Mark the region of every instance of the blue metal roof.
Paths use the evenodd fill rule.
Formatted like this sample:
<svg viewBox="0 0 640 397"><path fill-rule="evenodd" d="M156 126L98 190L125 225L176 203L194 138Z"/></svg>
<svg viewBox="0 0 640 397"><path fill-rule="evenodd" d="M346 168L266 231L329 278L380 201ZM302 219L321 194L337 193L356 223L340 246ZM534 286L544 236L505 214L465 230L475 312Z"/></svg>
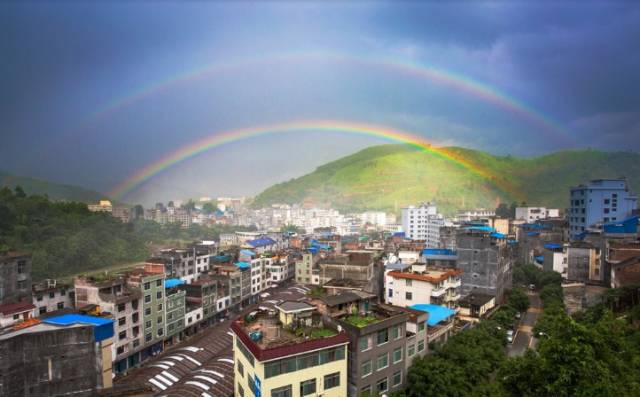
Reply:
<svg viewBox="0 0 640 397"><path fill-rule="evenodd" d="M502 233L494 232L495 233L491 233L490 237L498 239L506 239L507 237L508 236Z"/></svg>
<svg viewBox="0 0 640 397"><path fill-rule="evenodd" d="M268 246L276 244L276 241L272 239L269 237L263 237L256 239L252 240L248 240L246 243L251 246L255 248Z"/></svg>
<svg viewBox="0 0 640 397"><path fill-rule="evenodd" d="M422 255L442 255L455 256L456 252L450 249L442 249L430 248L426 248L422 250Z"/></svg>
<svg viewBox="0 0 640 397"><path fill-rule="evenodd" d="M636 234L638 229L638 216L634 216L620 222L615 222L607 223L603 225L603 229L604 233L609 234Z"/></svg>
<svg viewBox="0 0 640 397"><path fill-rule="evenodd" d="M544 256L535 256L534 260L540 264L542 264L544 261Z"/></svg>
<svg viewBox="0 0 640 397"><path fill-rule="evenodd" d="M165 288L171 288L176 287L176 286L185 284L185 281L177 278L173 278L171 279L167 279L165 282Z"/></svg>
<svg viewBox="0 0 640 397"><path fill-rule="evenodd" d="M429 314L427 322L427 326L434 326L438 324L448 318L455 315L456 311L443 306L432 304L417 304L409 307L411 309L426 312Z"/></svg>
<svg viewBox="0 0 640 397"><path fill-rule="evenodd" d="M323 244L314 239L313 238L310 242L311 246L322 250L330 250L331 248L329 245L325 244Z"/></svg>
<svg viewBox="0 0 640 397"><path fill-rule="evenodd" d="M234 265L241 269L246 269L251 267L251 265L249 263L245 262L238 262Z"/></svg>
<svg viewBox="0 0 640 397"><path fill-rule="evenodd" d="M479 231L486 232L490 233L495 232L495 229L491 227L487 226L471 226L464 229L474 231Z"/></svg>
<svg viewBox="0 0 640 397"><path fill-rule="evenodd" d="M240 254L250 256L254 256L256 255L253 251L246 249L242 249L241 251L240 249Z"/></svg>
<svg viewBox="0 0 640 397"><path fill-rule="evenodd" d="M518 241L514 240L509 240L508 239L507 244L512 245L517 245L518 243Z"/></svg>
<svg viewBox="0 0 640 397"><path fill-rule="evenodd" d="M533 237L538 236L541 234L538 232L527 232L527 236Z"/></svg>
<svg viewBox="0 0 640 397"><path fill-rule="evenodd" d="M550 250L556 250L561 249L563 248L562 244L550 243L544 245L544 248Z"/></svg>
<svg viewBox="0 0 640 397"><path fill-rule="evenodd" d="M314 247L311 247L307 248L307 250L308 251L314 255L318 253L318 248Z"/></svg>
<svg viewBox="0 0 640 397"><path fill-rule="evenodd" d="M405 237L405 232L394 232L393 235L393 237Z"/></svg>
<svg viewBox="0 0 640 397"><path fill-rule="evenodd" d="M94 334L96 342L98 342L113 337L114 333L113 320L108 318L77 314L67 314L59 316L51 317L42 320L43 323L52 325L63 326L68 326L78 324L90 325L95 327Z"/></svg>

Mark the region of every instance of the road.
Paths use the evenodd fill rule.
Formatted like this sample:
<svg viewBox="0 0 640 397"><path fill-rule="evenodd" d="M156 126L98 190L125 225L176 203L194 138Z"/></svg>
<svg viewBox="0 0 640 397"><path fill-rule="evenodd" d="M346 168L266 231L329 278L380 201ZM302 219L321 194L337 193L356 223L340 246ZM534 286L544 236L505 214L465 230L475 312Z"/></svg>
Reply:
<svg viewBox="0 0 640 397"><path fill-rule="evenodd" d="M535 325L542 310L541 301L537 292L527 292L528 297L529 295L530 307L528 310L523 316L518 326L513 343L508 346L508 356L513 357L523 355L527 348L535 348L538 339L533 336L533 328Z"/></svg>

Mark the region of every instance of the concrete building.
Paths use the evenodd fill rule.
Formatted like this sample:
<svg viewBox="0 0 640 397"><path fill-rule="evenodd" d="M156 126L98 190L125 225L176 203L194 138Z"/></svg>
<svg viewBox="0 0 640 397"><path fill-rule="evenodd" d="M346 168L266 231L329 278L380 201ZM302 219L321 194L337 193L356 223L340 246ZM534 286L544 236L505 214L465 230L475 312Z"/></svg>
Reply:
<svg viewBox="0 0 640 397"><path fill-rule="evenodd" d="M572 238L575 238L592 226L600 222L605 223L620 221L631 216L637 208L637 195L631 192L625 179L600 179L591 181L586 185L581 185L570 189L570 207L568 215L570 226L570 231Z"/></svg>
<svg viewBox="0 0 640 397"><path fill-rule="evenodd" d="M484 209L483 207L478 209L462 210L457 213L454 219L458 222L469 222L482 219L487 219L493 217L496 215L494 210Z"/></svg>
<svg viewBox="0 0 640 397"><path fill-rule="evenodd" d="M206 326L215 322L217 294L217 281L213 278L206 276L190 284L179 285L178 288L186 292L186 300L187 306L194 307L198 307L202 308L202 320Z"/></svg>
<svg viewBox="0 0 640 397"><path fill-rule="evenodd" d="M75 308L98 312L111 317L114 321L114 331L115 335L112 347L112 358L114 362L114 372L119 373L138 365L141 360L139 352L143 347L143 337L142 306L141 301L142 295L141 290L128 285L124 276L117 276L108 275L97 277L78 277L74 279L75 299Z"/></svg>
<svg viewBox="0 0 640 397"><path fill-rule="evenodd" d="M567 248L566 252L567 260L567 279L571 281L587 282L594 278L600 279L601 249L588 242L572 242Z"/></svg>
<svg viewBox="0 0 640 397"><path fill-rule="evenodd" d="M548 209L544 207L517 207L515 214L515 219L519 220L523 220L529 223L533 223L541 219L554 218L559 217L559 209Z"/></svg>
<svg viewBox="0 0 640 397"><path fill-rule="evenodd" d="M181 285L181 280L175 279L167 279L165 282L165 297L166 295L165 315L166 319L165 324L165 344L174 344L182 340L185 327L186 301L186 291L178 289L178 286Z"/></svg>
<svg viewBox="0 0 640 397"><path fill-rule="evenodd" d="M409 271L391 271L385 274L385 302L391 305L402 307L409 307L416 304L434 304L456 309L460 298L461 277L462 271L458 269L450 269L428 268L424 265L415 265L414 263Z"/></svg>
<svg viewBox="0 0 640 397"><path fill-rule="evenodd" d="M0 329L4 329L22 323L26 322L35 317L35 307L30 301L20 301L22 302L11 303L7 303L0 305Z"/></svg>
<svg viewBox="0 0 640 397"><path fill-rule="evenodd" d="M0 254L0 304L13 303L21 301L31 301L32 280L31 275L31 259L30 255L13 251L8 251Z"/></svg>
<svg viewBox="0 0 640 397"><path fill-rule="evenodd" d="M37 316L54 311L74 308L73 288L71 286L64 284L57 284L55 280L46 280L44 283L33 285L32 292L32 301L36 308L35 312Z"/></svg>
<svg viewBox="0 0 640 397"><path fill-rule="evenodd" d="M402 228L407 238L414 240L424 240L427 247L435 248L439 247L440 241L440 228L446 226L444 218L441 214L437 214L437 207L429 202L418 207L413 206L407 207L402 209Z"/></svg>
<svg viewBox="0 0 640 397"><path fill-rule="evenodd" d="M114 333L112 319L72 314L48 318L42 321L34 320L34 324L0 335L0 395L7 396L51 397L66 396L93 397L103 390L112 387L111 356L111 346Z"/></svg>
<svg viewBox="0 0 640 397"><path fill-rule="evenodd" d="M164 268L160 265L153 265L147 264L144 269L138 269L129 275L128 280L128 284L140 290L142 294L143 323L144 349L141 353L143 361L146 357L160 353L163 349L163 341L165 337L166 317L165 282Z"/></svg>
<svg viewBox="0 0 640 397"><path fill-rule="evenodd" d="M492 228L477 226L460 228L457 237L457 269L462 270L461 278L462 284L460 292L464 296L473 293L485 293L496 297L496 303L502 302L506 290L511 288L512 280L512 252L507 243L506 236L495 232Z"/></svg>
<svg viewBox="0 0 640 397"><path fill-rule="evenodd" d="M312 271L314 267L314 255L309 252L302 254L302 259L296 261L295 266L295 279L296 283L303 284L311 284L311 277Z"/></svg>
<svg viewBox="0 0 640 397"><path fill-rule="evenodd" d="M347 397L347 347L349 340L345 330L339 332L325 325L321 315L314 310L313 306L299 302L283 302L277 308L277 314L259 311L244 319L234 321L230 327L233 334L235 396L248 396L297 397L309 395L321 395L325 397Z"/></svg>
<svg viewBox="0 0 640 397"><path fill-rule="evenodd" d="M385 305L378 305L365 312L345 314L334 319L349 335L348 397L356 397L366 393L373 395L389 394L401 388L406 380L406 335L407 323L409 315L404 311Z"/></svg>
<svg viewBox="0 0 640 397"><path fill-rule="evenodd" d="M486 316L489 311L495 307L495 296L479 293L472 293L462 298L459 302L460 306L459 316L468 320L477 320Z"/></svg>
<svg viewBox="0 0 640 397"><path fill-rule="evenodd" d="M104 212L111 213L113 208L113 207L112 203L108 200L101 200L96 204L88 204L87 206L89 211L94 212Z"/></svg>

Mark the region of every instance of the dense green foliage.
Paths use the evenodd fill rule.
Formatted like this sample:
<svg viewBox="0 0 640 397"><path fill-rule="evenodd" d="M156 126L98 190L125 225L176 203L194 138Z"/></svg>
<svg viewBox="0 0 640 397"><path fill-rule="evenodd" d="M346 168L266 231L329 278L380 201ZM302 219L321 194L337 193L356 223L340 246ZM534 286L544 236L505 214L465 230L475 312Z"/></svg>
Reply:
<svg viewBox="0 0 640 397"><path fill-rule="evenodd" d="M509 297L509 304L519 312L526 312L530 305L529 298L521 288L515 288L510 292Z"/></svg>
<svg viewBox="0 0 640 397"><path fill-rule="evenodd" d="M0 192L0 246L33 254L33 280L57 277L108 266L118 263L142 260L148 255L144 242L135 232L133 225L124 224L107 214L89 212L85 204L72 202L51 202L46 197L34 195L28 196L18 187L14 192L4 187Z"/></svg>
<svg viewBox="0 0 640 397"><path fill-rule="evenodd" d="M13 188L15 186L21 186L24 191L28 194L47 195L51 200L60 201L75 201L87 203L94 203L106 197L101 193L76 186L55 183L28 177L17 176L2 172L0 172L0 188L5 187Z"/></svg>
<svg viewBox="0 0 640 397"><path fill-rule="evenodd" d="M563 151L540 157L530 158L521 158L509 156L494 156L483 152L459 148L447 148L468 163L481 168L492 177L488 179L440 156L404 145L382 145L369 148L319 167L312 173L268 188L255 198L254 205L258 207L278 202L326 204L341 210L361 210L374 209L395 212L402 206L428 201L436 201L443 212L449 213L458 209L475 207L496 208L500 202L509 203L525 201L529 204L563 208L567 206L567 194L569 187L598 177L627 176L632 188L640 188L640 154L626 152L604 152L592 150ZM511 186L517 197L496 187L505 184ZM504 206L499 209L504 214L513 210Z"/></svg>
<svg viewBox="0 0 640 397"><path fill-rule="evenodd" d="M93 213L88 210L86 204L74 202L52 202L47 197L37 195L27 196L20 187L13 191L4 187L0 192L0 250L12 249L33 254L33 279L55 278L103 269L116 265L141 261L149 256L149 244L171 244L175 245L202 239L218 239L220 233L237 231L239 228L227 226L208 228L195 225L188 229L182 229L180 224L161 225L151 221L139 220L133 223L124 224L119 220L105 213Z"/></svg>

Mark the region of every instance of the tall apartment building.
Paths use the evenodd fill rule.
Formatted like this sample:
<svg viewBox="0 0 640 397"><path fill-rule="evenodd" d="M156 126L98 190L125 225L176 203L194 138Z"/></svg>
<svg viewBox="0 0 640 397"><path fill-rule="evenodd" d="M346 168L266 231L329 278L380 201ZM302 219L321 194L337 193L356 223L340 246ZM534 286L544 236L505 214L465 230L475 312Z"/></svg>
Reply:
<svg viewBox="0 0 640 397"><path fill-rule="evenodd" d="M138 269L130 274L128 278L128 284L140 290L142 294L143 326L144 343L145 347L141 354L141 360L145 360L146 358L163 350L162 343L165 337L166 312L165 287L165 277L163 265L151 265L147 264L144 269Z"/></svg>
<svg viewBox="0 0 640 397"><path fill-rule="evenodd" d="M139 352L143 347L143 331L141 293L140 289L128 285L124 276L107 276L98 277L78 277L74 279L75 299L75 305L77 309L95 310L105 314L109 314L114 321L114 340L112 346L112 358L114 362L113 368L115 373L120 373L131 367L135 366L141 361Z"/></svg>
<svg viewBox="0 0 640 397"><path fill-rule="evenodd" d="M570 227L570 233L573 238L586 231L586 229L595 224L600 222L605 223L621 221L632 215L632 212L637 209L637 195L631 192L625 179L600 179L591 181L586 185L581 185L570 189L570 207L568 215Z"/></svg>
<svg viewBox="0 0 640 397"><path fill-rule="evenodd" d="M235 396L247 396L295 397L311 395L329 397L347 397L347 347L349 340L346 332L332 329L325 326L321 317L312 306L301 302L283 302L277 308L277 314L260 311L244 319L234 321L230 327L233 334ZM301 333L295 332L295 329L305 330Z"/></svg>
<svg viewBox="0 0 640 397"><path fill-rule="evenodd" d="M413 206L407 207L402 209L402 227L406 237L415 240L424 240L426 247L434 248L439 247L440 241L440 228L446 225L444 218L441 214L437 214L437 207L429 202L418 207Z"/></svg>
<svg viewBox="0 0 640 397"><path fill-rule="evenodd" d="M502 302L506 290L511 288L512 272L512 254L504 235L496 233L491 228L480 226L462 227L457 236L457 262L456 267L462 271L461 278L462 282L461 289L463 297L473 292L485 293L496 297L496 302Z"/></svg>
<svg viewBox="0 0 640 397"><path fill-rule="evenodd" d="M312 280L312 271L314 267L314 257L312 253L308 252L304 253L301 260L297 260L295 264L295 279L296 283L303 284L311 284Z"/></svg>
<svg viewBox="0 0 640 397"><path fill-rule="evenodd" d="M174 279L165 280L165 294L166 298L165 313L165 340L172 344L179 342L182 338L185 327L186 301L186 292L177 288L181 284L180 280Z"/></svg>

